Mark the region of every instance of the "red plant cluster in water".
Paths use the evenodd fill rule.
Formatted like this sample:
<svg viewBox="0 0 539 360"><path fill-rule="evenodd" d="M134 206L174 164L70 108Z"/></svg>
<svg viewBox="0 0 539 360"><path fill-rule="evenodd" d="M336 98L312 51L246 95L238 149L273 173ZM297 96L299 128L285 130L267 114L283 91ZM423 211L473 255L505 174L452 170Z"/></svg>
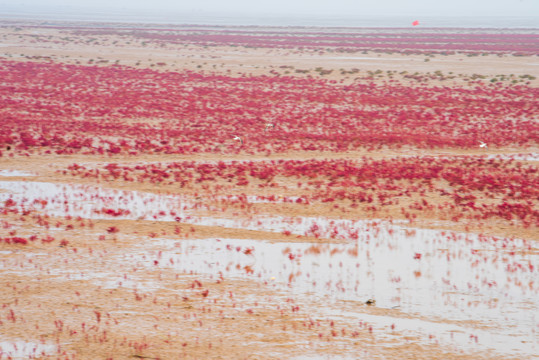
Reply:
<svg viewBox="0 0 539 360"><path fill-rule="evenodd" d="M9 244L20 244L24 245L28 244L28 239L20 237L3 237L5 238L0 238L0 242L3 242Z"/></svg>
<svg viewBox="0 0 539 360"><path fill-rule="evenodd" d="M409 157L380 160L365 159L361 161L345 160L292 160L204 163L188 161L163 164L129 165L108 164L104 169L88 169L76 164L67 168L72 176L167 184L182 187L200 184L227 184L236 187L252 185L257 189L272 188L285 181L299 182L297 204L308 204L314 201L325 203L345 201L352 209L361 204L370 205L373 210L386 206L397 205L402 198L414 202L402 211L432 212L436 210L457 210L464 218L483 219L491 217L500 217L507 220L518 219L526 226L539 225L539 213L534 204L539 195L539 170L535 167L512 160L464 157ZM442 199L433 204L431 197ZM233 201L240 201L247 198L240 196Z"/></svg>
<svg viewBox="0 0 539 360"><path fill-rule="evenodd" d="M191 44L203 46L242 46L252 48L267 48L334 49L339 51L354 52L367 50L412 53L420 53L431 52L447 54L458 52L479 53L483 52L496 53L514 53L522 55L534 55L539 53L539 35L533 34L476 32L463 33L461 28L458 32L450 29L440 32L378 28L374 31L370 29L351 29L347 32L314 31L309 29L289 31L251 29L247 30L235 29L208 29L200 27L196 29L88 29L74 30L74 34L85 36L96 35L127 35L161 44Z"/></svg>
<svg viewBox="0 0 539 360"><path fill-rule="evenodd" d="M21 245L26 245L35 241L38 240L38 236L33 235L29 237L10 236L12 237L0 237L0 243L4 242L4 243L8 244ZM56 240L55 238L49 235L45 236L47 237L41 237L40 240L42 244L45 244L50 243ZM61 240L61 245L65 246L69 243L65 240Z"/></svg>
<svg viewBox="0 0 539 360"><path fill-rule="evenodd" d="M129 215L130 213L130 211L126 209L117 209L103 208L100 210L94 210L94 213L100 214L104 214L116 217Z"/></svg>
<svg viewBox="0 0 539 360"><path fill-rule="evenodd" d="M539 126L536 120L538 89L528 86L477 83L474 87L410 85L389 82L382 84L356 82L347 85L325 80L288 77L246 76L238 78L185 71L163 73L146 69L135 69L116 66L106 67L24 62L0 61L0 146L14 146L18 151L99 154L126 154L155 153L167 154L220 153L262 153L300 151L345 151L360 148L371 150L387 147L412 146L422 148L477 148L480 140L492 146L534 146L539 141ZM241 134L243 145L232 138ZM264 131L267 123L275 124L268 131Z"/></svg>

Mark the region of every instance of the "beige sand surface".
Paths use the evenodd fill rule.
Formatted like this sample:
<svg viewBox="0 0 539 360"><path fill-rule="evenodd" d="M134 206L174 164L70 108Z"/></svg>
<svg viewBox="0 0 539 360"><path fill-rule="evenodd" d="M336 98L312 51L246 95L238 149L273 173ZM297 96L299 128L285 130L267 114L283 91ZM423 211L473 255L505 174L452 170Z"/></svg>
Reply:
<svg viewBox="0 0 539 360"><path fill-rule="evenodd" d="M185 69L228 74L235 76L244 74L261 75L275 71L281 75L296 76L320 76L327 79L349 81L357 77L368 77L370 72L379 70L383 73L374 75L377 80L390 80L387 70L394 72L390 78L397 79L403 78L401 72L425 74L440 71L446 76L456 77L440 82L432 81L428 82L435 85L441 84L449 85L466 83L474 74L483 76L488 80L497 75L531 75L537 78L539 74L539 59L535 56L523 56L516 57L509 54L501 55L469 56L464 54L448 55L407 55L369 52L365 53L344 54L306 50L278 49L185 45L171 44L166 47L128 35L92 35L91 40L68 29L38 28L24 28L16 31L17 25L0 27L0 54L9 58L20 60L51 60L75 64L87 64L89 60L100 66L116 64L156 69L166 71L179 71ZM334 70L328 75L319 75L315 68ZM341 73L359 68L358 74ZM295 70L310 70L306 73L300 73ZM537 84L538 79L533 79L532 83ZM41 36L36 39L31 36Z"/></svg>

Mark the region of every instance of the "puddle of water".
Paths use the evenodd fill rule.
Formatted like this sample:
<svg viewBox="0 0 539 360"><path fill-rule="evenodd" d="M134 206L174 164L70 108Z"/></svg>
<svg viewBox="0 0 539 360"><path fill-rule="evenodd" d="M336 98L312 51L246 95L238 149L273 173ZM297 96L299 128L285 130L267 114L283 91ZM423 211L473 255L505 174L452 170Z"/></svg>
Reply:
<svg viewBox="0 0 539 360"><path fill-rule="evenodd" d="M28 172L27 172L16 170L0 170L0 177L11 177L30 176L34 176L36 175Z"/></svg>
<svg viewBox="0 0 539 360"><path fill-rule="evenodd" d="M184 223L192 224L274 232L288 232L295 235L304 235L344 240L357 237L360 231L368 231L368 223L364 221L338 220L328 221L324 218L263 216L248 219L226 218L193 215L193 209L198 206L191 199L177 195L164 195L132 191L126 191L101 188L93 186L57 184L43 182L17 181L0 181L0 188L10 192L0 193L0 201L4 201L10 198L15 201L20 208L35 208L45 212L52 216L62 217L67 216L96 219L118 219L169 221L180 221ZM257 201L255 197L249 197L248 201Z"/></svg>
<svg viewBox="0 0 539 360"><path fill-rule="evenodd" d="M524 161L539 161L539 153L530 153L528 154L491 154L487 155L487 158L490 159L517 160Z"/></svg>
<svg viewBox="0 0 539 360"><path fill-rule="evenodd" d="M13 359L25 359L38 358L49 355L56 352L57 348L55 345L34 343L22 341L0 341L0 358Z"/></svg>
<svg viewBox="0 0 539 360"><path fill-rule="evenodd" d="M205 239L176 241L168 239L154 239L148 244L143 245L144 251L138 257L147 267L164 266L186 273L208 274L218 278L221 273L225 278L236 277L257 279L298 296L305 296L330 304L340 300L363 302L370 298L376 299L376 306L389 309L395 308L404 313L430 319L429 321L388 316L369 319L379 326L386 327L396 322L405 329L432 334L449 343L458 344L470 342L470 335L481 335L479 341L470 345L505 352L511 345L513 350L527 354L533 353L538 345L533 341L539 318L529 315L539 312L539 301L537 284L538 272L534 264L539 264L539 255L511 255L513 247L524 247L522 240L494 240L473 235L442 235L437 231L416 229L413 235L406 235L407 229L388 227L372 237L368 234L353 242L344 244L275 243L236 239ZM454 325L443 321L474 321L474 326ZM479 331L476 326L488 326L489 330ZM455 336L455 330L463 336ZM151 247L158 250L148 252Z"/></svg>
<svg viewBox="0 0 539 360"><path fill-rule="evenodd" d="M246 195L245 200L249 203L295 203L300 197L294 196L266 196ZM215 198L218 200L238 201L242 197L234 195L228 196L221 196Z"/></svg>
<svg viewBox="0 0 539 360"><path fill-rule="evenodd" d="M158 218L164 221L174 221L176 216L185 216L185 208L194 205L179 196L161 195L131 191L125 191L101 188L92 186L76 185L65 185L42 182L0 181L0 189L7 190L11 193L0 193L0 202L9 198L14 200L19 207L34 208L44 211L53 216L68 216L97 219L151 219Z"/></svg>

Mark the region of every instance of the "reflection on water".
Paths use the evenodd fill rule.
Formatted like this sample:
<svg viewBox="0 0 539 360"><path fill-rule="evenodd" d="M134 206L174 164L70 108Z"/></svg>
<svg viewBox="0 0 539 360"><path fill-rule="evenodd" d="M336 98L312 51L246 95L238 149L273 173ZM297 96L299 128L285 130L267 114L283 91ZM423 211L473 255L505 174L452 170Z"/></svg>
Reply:
<svg viewBox="0 0 539 360"><path fill-rule="evenodd" d="M27 172L16 170L0 170L0 177L14 177L31 176L35 176L34 174Z"/></svg>
<svg viewBox="0 0 539 360"><path fill-rule="evenodd" d="M56 345L46 344L34 343L22 341L3 341L0 337L0 358L4 359L21 359L38 358L56 352Z"/></svg>
<svg viewBox="0 0 539 360"><path fill-rule="evenodd" d="M385 327L388 322L398 322L401 328L434 334L440 339L457 344L479 333L483 334L476 345L504 352L511 343L512 350L526 353L533 352L537 345L534 341L539 319L533 315L539 310L537 279L538 254L514 254L514 249L528 246L521 240L496 240L469 234L463 235L452 234L444 235L439 231L416 229L413 234L393 226L381 226L374 236L366 235L345 244L274 243L261 241L233 239L205 239L176 241L168 239L153 239L151 243L142 245L145 250L139 254L138 261L142 261L149 267L162 266L172 268L182 272L250 278L265 282L281 290L285 289L299 296L313 297L328 304L336 304L339 300L363 302L374 297L377 306L416 316L422 319L405 319L388 316L371 316L369 321ZM474 321L470 327L436 322L446 320L457 322ZM489 326L489 330L479 332L476 327ZM351 316L354 312L347 308L344 313ZM154 252L148 252L148 248L154 248Z"/></svg>
<svg viewBox="0 0 539 360"><path fill-rule="evenodd" d="M539 323L539 253L532 243L518 239L507 239L422 229L407 228L385 222L304 217L257 216L247 219L193 216L194 203L187 197L105 189L88 186L57 185L48 183L0 181L0 188L8 191L0 194L0 201L10 198L23 208L33 207L50 215L124 219L148 219L266 231L270 233L288 231L292 234L305 235L322 239L320 243L294 243L215 238L191 240L156 238L139 244L137 248L108 254L108 262L124 267L168 268L185 274L203 274L215 278L245 278L263 282L279 291L290 293L306 303L313 301L328 304L327 308L320 309L321 314L367 320L382 329L397 324L399 330L434 336L439 342L461 348L492 349L501 354L531 355L537 352L537 334ZM93 264L77 267L80 273L73 273L70 266L63 267L58 261L58 268L49 269L49 274L69 280L91 280L105 288L124 287L147 291L153 291L167 285L123 274L114 274L104 271L101 262L97 273ZM364 302L370 298L376 299L376 307L387 309L390 313L382 316L366 313ZM0 263L4 272L11 268L9 264ZM339 239L340 243L330 243L325 239ZM113 210L115 214L104 212L104 208ZM15 256L6 252L3 257Z"/></svg>
<svg viewBox="0 0 539 360"><path fill-rule="evenodd" d="M98 219L102 218L131 219L151 219L159 217L162 221L174 221L175 217L183 214L186 207L190 205L179 196L158 195L133 191L123 191L99 188L94 186L76 185L67 185L39 182L0 181L0 189L8 190L10 193L0 193L0 200L12 199L20 206L26 208L35 208L46 212L52 216L69 216ZM111 213L106 209L123 211Z"/></svg>
<svg viewBox="0 0 539 360"><path fill-rule="evenodd" d="M169 221L178 221L183 223L275 232L290 232L290 234L323 237L340 240L357 237L360 231L367 230L367 225L366 221L336 220L326 221L326 218L300 217L260 216L252 218L235 218L200 216L194 215L194 210L200 206L190 198L177 195L164 195L134 191L126 191L100 188L95 186L58 184L39 182L0 181L0 188L9 191L0 194L0 202L9 199L14 200L21 209L33 208L47 213L52 216L67 216L96 219L118 219ZM264 198L249 197L245 198L249 202L265 202ZM279 201L292 201L293 197L286 197Z"/></svg>
<svg viewBox="0 0 539 360"><path fill-rule="evenodd" d="M529 153L527 154L491 154L487 155L487 158L492 159L512 160L527 161L539 161L539 153Z"/></svg>

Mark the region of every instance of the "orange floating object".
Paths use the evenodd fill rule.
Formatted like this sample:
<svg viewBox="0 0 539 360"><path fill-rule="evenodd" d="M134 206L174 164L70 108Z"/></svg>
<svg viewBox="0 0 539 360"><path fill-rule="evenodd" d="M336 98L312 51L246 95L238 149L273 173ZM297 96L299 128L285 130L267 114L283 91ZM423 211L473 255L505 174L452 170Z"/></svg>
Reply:
<svg viewBox="0 0 539 360"><path fill-rule="evenodd" d="M415 26L419 25L419 21L418 20L414 20L416 21L413 21L412 25Z"/></svg>

